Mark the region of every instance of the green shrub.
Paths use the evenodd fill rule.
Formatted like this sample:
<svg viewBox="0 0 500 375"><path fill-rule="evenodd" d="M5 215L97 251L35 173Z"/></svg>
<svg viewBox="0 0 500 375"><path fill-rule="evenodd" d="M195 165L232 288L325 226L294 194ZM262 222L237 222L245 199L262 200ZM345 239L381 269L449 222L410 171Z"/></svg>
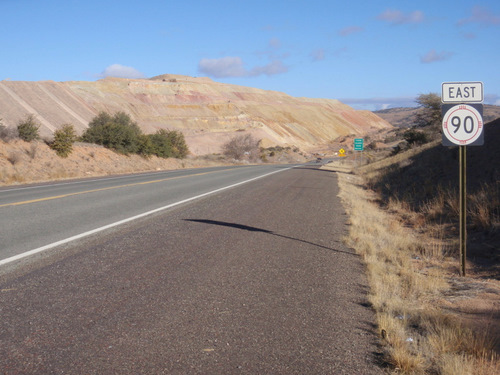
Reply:
<svg viewBox="0 0 500 375"><path fill-rule="evenodd" d="M72 124L65 124L59 129L54 133L54 140L49 145L52 149L56 151L57 154L62 157L68 157L71 153L73 149L73 143L77 140L76 132Z"/></svg>
<svg viewBox="0 0 500 375"><path fill-rule="evenodd" d="M423 132L412 128L408 130L403 134L403 138L408 142L409 145L417 144L415 145L421 145L429 142L429 137Z"/></svg>
<svg viewBox="0 0 500 375"><path fill-rule="evenodd" d="M137 123L132 121L129 115L123 112L117 112L112 116L105 112L101 112L89 123L89 127L84 133L81 138L83 142L95 143L124 154L135 153L139 153L140 143L140 137L142 133Z"/></svg>
<svg viewBox="0 0 500 375"><path fill-rule="evenodd" d="M39 130L40 126L37 122L34 115L30 113L25 120L20 121L17 126L18 134L19 138L27 142L30 142L39 139Z"/></svg>
<svg viewBox="0 0 500 375"><path fill-rule="evenodd" d="M178 158L184 158L189 154L189 150L182 132L173 130L168 132L168 138L171 144L172 149L173 157Z"/></svg>
<svg viewBox="0 0 500 375"><path fill-rule="evenodd" d="M143 134L139 136L139 139L138 154L146 158L149 158L150 156L155 154L155 150L154 145L151 139L151 137L152 136Z"/></svg>
<svg viewBox="0 0 500 375"><path fill-rule="evenodd" d="M179 158L183 158L187 156L189 152L189 150L184 138L183 134L179 131L168 131L164 129L160 129L154 134L149 135L149 137L153 146L153 152L156 156L164 158L172 157Z"/></svg>
<svg viewBox="0 0 500 375"><path fill-rule="evenodd" d="M171 145L168 137L168 133L165 129L160 129L154 134L149 135L151 142L153 146L153 152L156 156L164 158L172 157L173 153Z"/></svg>
<svg viewBox="0 0 500 375"><path fill-rule="evenodd" d="M84 142L99 144L124 154L135 153L147 157L151 155L166 158L170 157L183 158L188 155L189 151L183 135L180 131L169 131L162 129L158 130L155 134L144 135L137 123L132 121L128 114L121 112L117 112L113 116L105 112L101 112L89 123L89 127L84 133L80 139Z"/></svg>

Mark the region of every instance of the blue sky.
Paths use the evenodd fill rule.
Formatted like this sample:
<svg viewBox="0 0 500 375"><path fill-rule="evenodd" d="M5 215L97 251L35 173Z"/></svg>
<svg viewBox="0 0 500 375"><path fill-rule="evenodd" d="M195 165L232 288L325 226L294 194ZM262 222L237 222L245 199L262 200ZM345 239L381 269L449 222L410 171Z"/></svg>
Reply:
<svg viewBox="0 0 500 375"><path fill-rule="evenodd" d="M304 1L292 0L251 0L247 1L203 0L120 0L0 0L0 80L31 81L47 80L62 81L93 81L110 75L129 78L150 77L166 73L194 76L207 76L220 82L280 91L298 97L338 99L358 109L371 109L415 105L414 100L421 93L440 92L442 82L467 81L483 81L485 104L500 104L500 2L496 0L471 1L457 0L385 0Z"/></svg>

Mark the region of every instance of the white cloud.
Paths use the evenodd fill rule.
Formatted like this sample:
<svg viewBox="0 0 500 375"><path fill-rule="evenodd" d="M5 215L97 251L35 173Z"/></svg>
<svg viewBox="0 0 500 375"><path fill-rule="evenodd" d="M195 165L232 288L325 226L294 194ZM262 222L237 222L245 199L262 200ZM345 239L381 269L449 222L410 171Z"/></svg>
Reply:
<svg viewBox="0 0 500 375"><path fill-rule="evenodd" d="M285 73L288 72L288 68L282 61L278 60L274 60L268 64L263 66L254 67L249 73L248 76L254 76L267 75L267 76Z"/></svg>
<svg viewBox="0 0 500 375"><path fill-rule="evenodd" d="M198 65L198 70L203 73L216 78L237 77L241 77L246 75L247 73L242 60L240 57L225 57L217 59L209 59L205 58L201 59Z"/></svg>
<svg viewBox="0 0 500 375"><path fill-rule="evenodd" d="M347 36L364 31L364 28L357 26L348 26L350 27L346 27L340 30L339 30L338 34L341 36Z"/></svg>
<svg viewBox="0 0 500 375"><path fill-rule="evenodd" d="M141 78L145 78L144 74L132 67L125 66L118 64L114 64L107 67L100 75L101 78L110 77L127 78L132 79Z"/></svg>
<svg viewBox="0 0 500 375"><path fill-rule="evenodd" d="M500 25L500 16L496 15L492 13L487 9L483 7L477 5L472 8L470 17L465 18L460 20L456 23L460 26L470 23L477 23L481 25Z"/></svg>
<svg viewBox="0 0 500 375"><path fill-rule="evenodd" d="M378 15L377 19L387 22L394 25L407 24L415 24L422 23L425 17L423 12L418 10L408 13L404 13L399 10L389 9Z"/></svg>
<svg viewBox="0 0 500 375"><path fill-rule="evenodd" d="M451 52L443 51L438 53L435 49L432 49L423 56L420 59L421 63L430 63L442 61L447 60L453 55L453 52Z"/></svg>
<svg viewBox="0 0 500 375"><path fill-rule="evenodd" d="M257 66L249 70L245 68L243 60L239 57L225 57L217 59L210 59L204 58L199 61L198 68L199 72L215 78L242 77L253 77L263 75L272 75L284 73L288 71L288 67L280 60L275 60L264 66Z"/></svg>
<svg viewBox="0 0 500 375"><path fill-rule="evenodd" d="M271 38L268 43L267 49L263 50L259 50L255 52L255 55L269 59L271 61L277 60L281 60L289 57L289 52L281 52L282 48L282 44L280 38Z"/></svg>

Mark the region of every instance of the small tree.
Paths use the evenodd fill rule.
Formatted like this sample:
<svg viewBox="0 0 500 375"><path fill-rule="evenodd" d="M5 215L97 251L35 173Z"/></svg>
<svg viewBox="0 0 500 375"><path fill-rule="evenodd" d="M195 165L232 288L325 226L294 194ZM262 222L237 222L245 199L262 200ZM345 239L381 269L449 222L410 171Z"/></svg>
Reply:
<svg viewBox="0 0 500 375"><path fill-rule="evenodd" d="M258 154L258 140L253 137L249 134L234 137L222 146L222 151L225 156L237 160L242 160L246 154L251 158Z"/></svg>
<svg viewBox="0 0 500 375"><path fill-rule="evenodd" d="M50 147L55 150L58 155L62 157L68 157L73 150L73 144L77 138L76 132L72 124L65 124L59 129L54 133L54 139L52 143L50 143Z"/></svg>
<svg viewBox="0 0 500 375"><path fill-rule="evenodd" d="M123 112L117 112L112 116L105 112L101 112L89 123L89 127L82 136L82 141L86 142L99 144L124 154L135 153L139 153L140 142L139 138L143 134L137 123L131 120L130 116Z"/></svg>
<svg viewBox="0 0 500 375"><path fill-rule="evenodd" d="M173 156L176 158L184 158L189 154L189 150L182 132L173 130L174 131L169 131L168 136L171 145Z"/></svg>
<svg viewBox="0 0 500 375"><path fill-rule="evenodd" d="M178 131L170 131L163 129L159 129L156 133L149 135L149 137L153 146L153 152L156 156L164 158L172 157L179 158L183 158L187 156L189 152L189 150L184 138L182 132Z"/></svg>
<svg viewBox="0 0 500 375"><path fill-rule="evenodd" d="M422 94L417 97L416 102L422 107L420 111L416 114L416 126L421 127L430 126L441 127L442 118L441 111L441 100L440 96L434 93L427 94Z"/></svg>
<svg viewBox="0 0 500 375"><path fill-rule="evenodd" d="M172 146L168 135L168 131L164 129L160 129L155 133L149 135L153 148L153 154L159 157L166 158L173 156Z"/></svg>
<svg viewBox="0 0 500 375"><path fill-rule="evenodd" d="M19 138L27 142L30 142L39 139L39 130L40 126L37 122L34 115L30 114L23 120L19 121L17 127Z"/></svg>
<svg viewBox="0 0 500 375"><path fill-rule="evenodd" d="M143 134L139 136L138 149L138 154L148 159L151 155L155 154L155 149L150 135L147 135Z"/></svg>
<svg viewBox="0 0 500 375"><path fill-rule="evenodd" d="M413 128L408 130L403 134L403 138L407 141L409 145L421 145L429 142L429 137L423 132Z"/></svg>

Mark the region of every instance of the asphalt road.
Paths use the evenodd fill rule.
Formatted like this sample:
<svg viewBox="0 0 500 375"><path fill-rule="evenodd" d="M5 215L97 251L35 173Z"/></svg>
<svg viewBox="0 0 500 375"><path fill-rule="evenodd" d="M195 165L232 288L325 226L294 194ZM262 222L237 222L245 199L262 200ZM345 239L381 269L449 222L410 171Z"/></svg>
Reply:
<svg viewBox="0 0 500 375"><path fill-rule="evenodd" d="M111 225L115 223L195 197L238 183L271 173L278 172L293 167L289 165L276 166L221 167L140 174L37 185L5 188L0 188L0 227L2 231L0 238L0 264L10 257L43 247Z"/></svg>
<svg viewBox="0 0 500 375"><path fill-rule="evenodd" d="M377 346L373 325L374 317L366 302L367 286L360 258L342 244L346 217L338 198L336 175L309 165L290 169L181 204L13 262L0 266L0 374L382 374L376 363ZM177 178L179 192L197 184L194 176ZM50 200L54 201L80 199L90 201L93 193L83 193ZM0 214L17 207L47 204L48 199L16 206L0 206ZM103 190L116 195L128 187ZM161 188L160 183L146 183L170 192L170 186ZM220 182L204 189L213 191ZM88 202L95 210L100 204Z"/></svg>

